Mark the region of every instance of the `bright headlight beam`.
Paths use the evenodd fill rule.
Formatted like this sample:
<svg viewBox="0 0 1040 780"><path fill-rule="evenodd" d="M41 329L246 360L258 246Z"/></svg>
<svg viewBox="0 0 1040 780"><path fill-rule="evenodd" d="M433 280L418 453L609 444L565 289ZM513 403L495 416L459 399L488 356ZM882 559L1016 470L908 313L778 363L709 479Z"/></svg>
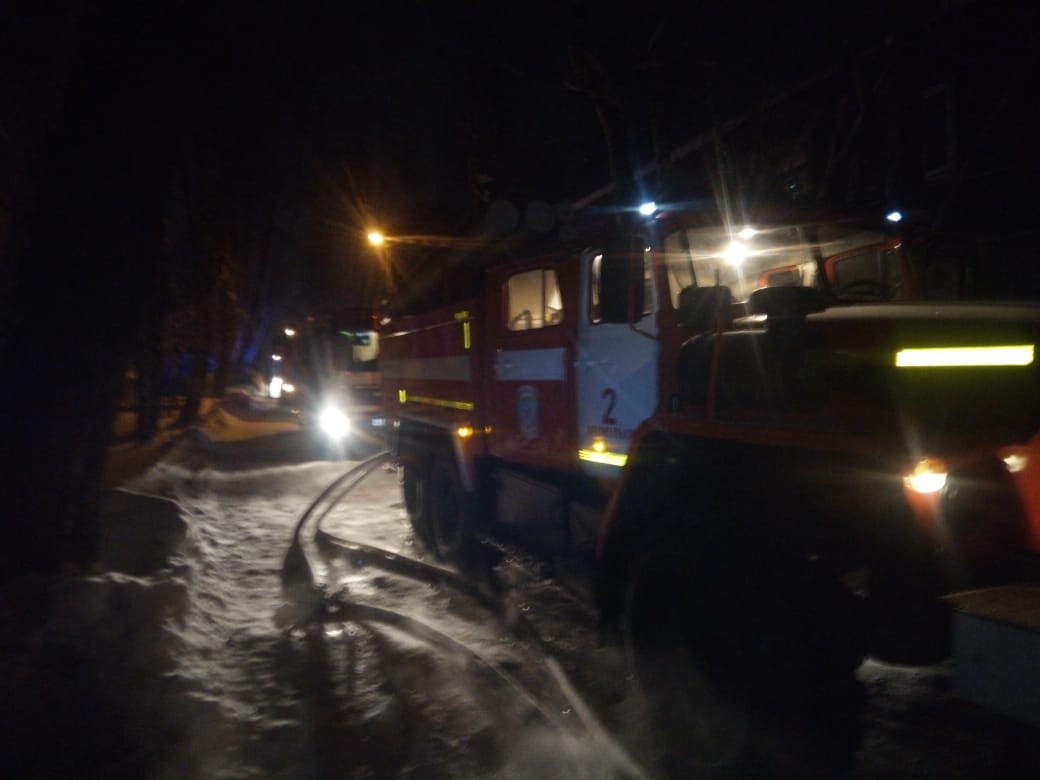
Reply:
<svg viewBox="0 0 1040 780"><path fill-rule="evenodd" d="M1034 362L1034 345L1008 345L1004 346L931 348L915 348L899 350L896 354L895 363L897 367L971 367L994 366L1027 366Z"/></svg>
<svg viewBox="0 0 1040 780"><path fill-rule="evenodd" d="M350 430L350 420L343 412L332 406L324 408L319 417L319 426L327 435L334 439L340 439L346 436Z"/></svg>

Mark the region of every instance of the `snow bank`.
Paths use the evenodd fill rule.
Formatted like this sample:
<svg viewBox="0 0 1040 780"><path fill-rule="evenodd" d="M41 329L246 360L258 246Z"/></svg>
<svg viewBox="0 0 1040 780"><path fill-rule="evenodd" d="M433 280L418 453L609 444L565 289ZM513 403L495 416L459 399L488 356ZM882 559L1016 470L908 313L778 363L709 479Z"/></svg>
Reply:
<svg viewBox="0 0 1040 780"><path fill-rule="evenodd" d="M4 758L22 776L74 776L141 777L148 773L158 746L170 738L170 728L163 711L164 673L173 668L177 639L166 627L182 619L188 603L186 569L177 560L188 530L179 505L167 499L118 490L104 496L102 516L102 557L106 571L69 571L54 575L30 575L0 586L0 662L6 672L0 677L0 698L5 704L0 717L0 728L9 747Z"/></svg>

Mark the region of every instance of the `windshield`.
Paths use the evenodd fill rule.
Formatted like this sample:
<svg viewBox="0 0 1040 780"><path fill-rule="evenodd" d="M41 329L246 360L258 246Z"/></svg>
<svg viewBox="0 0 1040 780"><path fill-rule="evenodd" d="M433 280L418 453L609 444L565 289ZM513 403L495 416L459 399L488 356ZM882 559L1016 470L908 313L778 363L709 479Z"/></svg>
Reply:
<svg viewBox="0 0 1040 780"><path fill-rule="evenodd" d="M898 247L882 245L862 248L826 259L826 264L831 290L839 300L852 301L902 300L910 297L902 270Z"/></svg>
<svg viewBox="0 0 1040 780"><path fill-rule="evenodd" d="M333 332L333 361L335 369L339 371L360 372L376 370L378 364L379 348L378 332L372 331L355 331L342 329Z"/></svg>
<svg viewBox="0 0 1040 780"><path fill-rule="evenodd" d="M907 297L908 293L899 254L899 245L874 232L818 228L812 241L803 225L758 229L746 227L738 230L714 228L690 228L674 231L665 237L663 244L673 306L678 306L679 291L688 286L727 286L736 301L746 300L752 291L761 287L784 286L822 287L817 256L826 270L831 291L841 300L893 300Z"/></svg>

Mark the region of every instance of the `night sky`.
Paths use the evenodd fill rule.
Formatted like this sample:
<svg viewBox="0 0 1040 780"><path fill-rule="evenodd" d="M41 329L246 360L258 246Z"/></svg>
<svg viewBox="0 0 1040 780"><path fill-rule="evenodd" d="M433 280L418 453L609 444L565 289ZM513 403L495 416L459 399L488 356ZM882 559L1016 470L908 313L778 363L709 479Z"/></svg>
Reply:
<svg viewBox="0 0 1040 780"><path fill-rule="evenodd" d="M840 52L909 19L907 3L896 17L886 15L887 3L872 3L855 23L857 2L836 7L824 2L736 5L730 2L644 3L628 8L565 0L561 2L469 2L301 3L280 10L228 7L206 22L216 39L228 42L227 58L217 57L235 100L255 101L245 112L261 125L243 130L266 134L282 122L281 153L297 159L306 181L300 222L308 236L304 252L332 259L326 282L336 277L335 258L354 250L367 224L376 224L389 233L438 236L464 233L482 225L490 204L506 200L521 211L534 201L566 204L610 182L611 175L604 135L593 100L596 92L633 119L632 136L618 143L624 164L642 165L658 150L680 145L703 126L706 110L722 116L744 110L749 100L782 88Z"/></svg>
<svg viewBox="0 0 1040 780"><path fill-rule="evenodd" d="M399 211L393 221L464 220L477 178L485 184L484 197L542 198L553 202L577 196L605 182L608 174L601 132L589 97L580 91L578 73L593 71L635 115L658 117L667 141L681 142L698 89L719 81L734 85L734 107L753 91L783 87L788 79L824 61L851 37L864 38L885 25L884 4L873 3L871 15L857 22L846 21L856 5L843 4L840 12L823 3L748 6L722 2L642 3L631 9L607 8L603 3L563 2L509 3L454 2L302 3L278 8L217 4L218 11L198 20L219 51L211 53L214 79L238 94L229 104L255 99L271 113L286 113L305 136L309 152L350 170L359 193L376 210Z"/></svg>
<svg viewBox="0 0 1040 780"><path fill-rule="evenodd" d="M506 200L522 211L530 202L569 203L611 181L607 146L595 104L607 103L629 119L629 134L618 141L619 164L635 167L686 141L712 118L727 118L850 51L917 23L945 3L796 0L784 4L699 0L682 3L641 2L627 7L579 0L512 2L311 2L294 3L174 2L156 7L154 24L145 32L165 51L184 127L225 156L223 175L239 179L243 211L273 211L289 265L308 270L295 283L319 292L346 280L340 269L364 254L364 232L374 223L390 234L449 236L470 232L484 223L490 204ZM86 35L78 21L95 14L107 28L119 31L125 2L63 4L1 18L3 59L16 90L26 84L3 128L6 135L32 138L38 126L19 126L18 101L32 99ZM29 114L46 120L46 111L30 105ZM139 35L140 23L126 34Z"/></svg>

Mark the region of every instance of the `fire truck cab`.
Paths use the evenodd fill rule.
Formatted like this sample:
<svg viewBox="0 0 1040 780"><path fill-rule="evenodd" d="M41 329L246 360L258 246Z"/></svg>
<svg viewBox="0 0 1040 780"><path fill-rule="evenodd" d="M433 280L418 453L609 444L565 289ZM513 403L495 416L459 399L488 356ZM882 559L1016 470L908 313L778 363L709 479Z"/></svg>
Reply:
<svg viewBox="0 0 1040 780"><path fill-rule="evenodd" d="M857 230L818 228L810 238L804 225L746 231L733 235L720 228L677 228L662 235L658 224L583 247L514 254L487 266L477 295L447 306L393 319L383 330L383 375L392 445L403 458L406 498L422 493L421 507L408 500L419 532L444 559L456 559L463 528L437 512L430 484L435 460L453 464L479 533L493 525L546 551L593 551L606 505L625 463L635 430L647 419L674 403L679 384L673 370L681 342L694 333L684 301L693 288L728 288L727 316L758 317L750 294L758 288L795 287L826 289L839 301L902 300L918 295L901 243L883 234ZM822 282L816 268L820 251L828 281Z"/></svg>

